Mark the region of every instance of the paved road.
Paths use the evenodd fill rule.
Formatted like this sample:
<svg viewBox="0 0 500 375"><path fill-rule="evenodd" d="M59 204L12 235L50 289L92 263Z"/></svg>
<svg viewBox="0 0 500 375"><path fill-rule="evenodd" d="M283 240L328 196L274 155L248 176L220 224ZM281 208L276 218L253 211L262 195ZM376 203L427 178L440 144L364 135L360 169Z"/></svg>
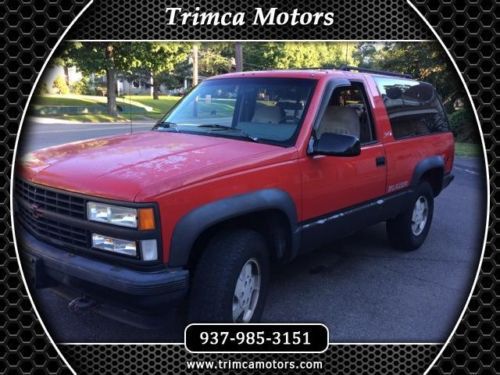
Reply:
<svg viewBox="0 0 500 375"><path fill-rule="evenodd" d="M444 342L454 325L470 291L478 264L483 236L485 216L485 179L480 160L457 158L455 165L455 180L436 201L434 221L426 243L418 251L406 253L394 250L388 245L383 224L368 228L325 249L300 257L274 274L263 320L269 322L322 322L329 326L333 342L422 342L435 343ZM36 294L36 300L45 321L57 342L169 342L182 341L183 323L182 315L173 310L165 317L170 323L165 330L146 330L136 329L101 317L89 312L77 315L68 311L65 302L47 289ZM24 128L23 146L26 151L60 143L129 131L129 127L121 125L37 125ZM135 125L135 129L145 129L151 125Z"/></svg>
<svg viewBox="0 0 500 375"><path fill-rule="evenodd" d="M119 123L85 124L53 124L30 122L28 118L22 129L19 145L19 155L38 149L70 142L118 134L124 134L132 132L148 130L155 124L151 122Z"/></svg>

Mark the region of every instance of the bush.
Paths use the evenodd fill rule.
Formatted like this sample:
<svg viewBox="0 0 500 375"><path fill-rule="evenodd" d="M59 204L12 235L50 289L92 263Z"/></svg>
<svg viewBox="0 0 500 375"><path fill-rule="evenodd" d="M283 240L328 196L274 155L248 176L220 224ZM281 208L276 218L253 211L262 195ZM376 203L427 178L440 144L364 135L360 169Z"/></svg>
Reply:
<svg viewBox="0 0 500 375"><path fill-rule="evenodd" d="M84 76L81 80L75 83L71 86L71 91L73 94L82 95L91 95L93 94L89 84L89 79L85 77Z"/></svg>
<svg viewBox="0 0 500 375"><path fill-rule="evenodd" d="M449 115L449 120L451 129L454 134L457 141L462 142L479 142L479 133L472 112L469 108L463 108L454 112Z"/></svg>
<svg viewBox="0 0 500 375"><path fill-rule="evenodd" d="M49 88L46 82L44 81L42 82L40 82L36 90L36 96L39 96L49 94L50 92Z"/></svg>
<svg viewBox="0 0 500 375"><path fill-rule="evenodd" d="M53 83L53 87L57 90L59 94L61 94L65 95L69 93L69 88L64 77L62 76L57 76L54 81Z"/></svg>

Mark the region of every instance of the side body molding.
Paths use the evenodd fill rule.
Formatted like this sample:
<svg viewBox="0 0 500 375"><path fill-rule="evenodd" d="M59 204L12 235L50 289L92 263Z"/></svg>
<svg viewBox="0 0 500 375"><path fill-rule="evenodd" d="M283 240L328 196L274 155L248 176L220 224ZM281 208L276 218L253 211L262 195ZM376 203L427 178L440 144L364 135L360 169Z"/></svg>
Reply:
<svg viewBox="0 0 500 375"><path fill-rule="evenodd" d="M279 210L287 216L290 226L292 254L298 253L299 239L299 232L297 229L297 214L295 205L293 200L287 192L277 189L263 189L251 193L234 196L226 198L203 205L193 210L180 219L176 225L173 232L170 249L170 254L168 264L172 267L178 267L185 266L188 262L191 250L197 238L207 229L215 225L240 216L266 210Z"/></svg>

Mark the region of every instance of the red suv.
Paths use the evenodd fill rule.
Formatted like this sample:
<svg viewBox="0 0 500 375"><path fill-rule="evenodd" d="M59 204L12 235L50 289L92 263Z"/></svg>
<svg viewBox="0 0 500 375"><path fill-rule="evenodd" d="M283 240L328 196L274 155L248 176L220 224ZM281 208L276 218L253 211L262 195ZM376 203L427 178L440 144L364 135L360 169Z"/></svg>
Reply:
<svg viewBox="0 0 500 375"><path fill-rule="evenodd" d="M399 248L412 251L422 245L428 233L433 216L434 200L451 181L455 145L440 98L432 86L397 74L347 68L336 70L267 71L228 74L206 80L189 93L150 131L90 140L49 148L28 155L17 165L14 204L17 236L25 267L36 287L52 287L72 299L70 307L77 309L92 308L105 315L137 325L154 325L162 322L161 310L187 295L189 321L250 322L261 318L272 265L289 261L301 253L324 246L365 227L385 220L390 243Z"/></svg>

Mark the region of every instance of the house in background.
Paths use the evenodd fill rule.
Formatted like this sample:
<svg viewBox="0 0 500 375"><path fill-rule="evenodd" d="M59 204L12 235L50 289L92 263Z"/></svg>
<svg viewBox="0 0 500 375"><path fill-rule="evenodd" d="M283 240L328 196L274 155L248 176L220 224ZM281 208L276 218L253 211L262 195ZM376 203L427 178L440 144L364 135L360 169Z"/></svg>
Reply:
<svg viewBox="0 0 500 375"><path fill-rule="evenodd" d="M152 90L151 83L146 80L139 79L135 80L130 80L123 77L118 77L116 90L118 95L152 95ZM65 69L61 66L52 66L47 69L41 80L41 84L45 84L49 94L58 94L58 89L54 87L54 82L58 76L66 77ZM106 96L106 80L105 76L90 74L88 82L89 90L93 95ZM160 84L160 93L166 95L171 94L175 95L184 93L192 86L192 77L188 75L181 78L182 84L174 88L168 87L164 84ZM84 77L82 73L75 67L69 67L67 70L67 83L69 87L81 81ZM203 76L198 76L200 82L208 77Z"/></svg>

